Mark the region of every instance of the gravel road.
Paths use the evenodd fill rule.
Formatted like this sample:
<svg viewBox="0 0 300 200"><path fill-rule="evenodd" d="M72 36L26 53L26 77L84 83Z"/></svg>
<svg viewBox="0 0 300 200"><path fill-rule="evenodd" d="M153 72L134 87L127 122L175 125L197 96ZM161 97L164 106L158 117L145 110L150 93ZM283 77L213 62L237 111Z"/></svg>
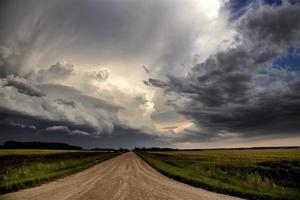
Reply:
<svg viewBox="0 0 300 200"><path fill-rule="evenodd" d="M83 171L61 179L33 188L21 190L17 192L7 194L0 196L0 200L126 200L203 200L214 200L218 199L222 200L231 199L240 199L238 198L212 192L202 189L193 187L173 180L161 174L151 167L136 155L132 151L103 162Z"/></svg>

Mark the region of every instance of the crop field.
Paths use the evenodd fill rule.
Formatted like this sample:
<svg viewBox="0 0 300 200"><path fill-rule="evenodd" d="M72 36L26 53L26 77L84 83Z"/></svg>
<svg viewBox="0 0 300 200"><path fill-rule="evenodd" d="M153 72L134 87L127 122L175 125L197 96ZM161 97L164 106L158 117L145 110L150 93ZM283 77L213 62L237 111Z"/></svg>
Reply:
<svg viewBox="0 0 300 200"><path fill-rule="evenodd" d="M19 189L37 185L58 178L74 173L120 154L121 153L115 152L87 151L74 150L0 150L0 194L8 192L15 191Z"/></svg>
<svg viewBox="0 0 300 200"><path fill-rule="evenodd" d="M300 199L300 148L271 148L269 149L253 149L207 150L183 151L156 151L148 152L140 151L136 152L139 156L159 171L168 176L177 180L196 186L205 188L209 190L215 191L252 199Z"/></svg>

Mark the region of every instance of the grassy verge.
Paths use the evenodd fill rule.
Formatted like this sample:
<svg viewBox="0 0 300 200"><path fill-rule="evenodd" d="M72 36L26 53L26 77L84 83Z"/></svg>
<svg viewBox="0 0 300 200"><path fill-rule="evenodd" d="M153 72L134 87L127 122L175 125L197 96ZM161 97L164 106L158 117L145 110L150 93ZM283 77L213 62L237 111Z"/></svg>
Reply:
<svg viewBox="0 0 300 200"><path fill-rule="evenodd" d="M55 150L0 150L0 194L15 191L24 188L35 186L59 178L63 177L82 170L115 156L120 155L120 153L116 152L83 151Z"/></svg>
<svg viewBox="0 0 300 200"><path fill-rule="evenodd" d="M300 199L300 149L267 149L245 150L213 150L191 151L148 152L136 152L139 156L152 166L162 173L170 177L197 187L202 187L214 191L234 195L251 199L288 199L293 200Z"/></svg>

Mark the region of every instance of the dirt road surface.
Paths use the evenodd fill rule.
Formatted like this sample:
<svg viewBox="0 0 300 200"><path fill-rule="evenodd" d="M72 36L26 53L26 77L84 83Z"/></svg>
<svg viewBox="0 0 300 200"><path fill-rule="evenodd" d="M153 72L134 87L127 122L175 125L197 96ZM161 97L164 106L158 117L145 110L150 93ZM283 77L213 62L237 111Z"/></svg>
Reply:
<svg viewBox="0 0 300 200"><path fill-rule="evenodd" d="M26 189L0 196L0 200L203 200L214 200L218 199L222 200L233 199L240 199L238 198L212 192L190 186L173 180L161 174L151 167L136 155L132 151L103 162L83 171L61 179L34 188Z"/></svg>

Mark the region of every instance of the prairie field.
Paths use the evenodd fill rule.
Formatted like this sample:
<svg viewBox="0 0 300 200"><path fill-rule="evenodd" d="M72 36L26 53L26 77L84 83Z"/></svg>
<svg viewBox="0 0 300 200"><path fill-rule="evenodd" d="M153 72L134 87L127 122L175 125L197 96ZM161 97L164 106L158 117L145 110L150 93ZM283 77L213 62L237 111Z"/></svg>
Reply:
<svg viewBox="0 0 300 200"><path fill-rule="evenodd" d="M119 152L97 151L69 150L29 150L0 150L0 194L37 185L74 173L120 154Z"/></svg>
<svg viewBox="0 0 300 200"><path fill-rule="evenodd" d="M300 199L300 148L265 148L263 149L234 149L212 150L199 150L159 151L136 151L138 155L156 169L166 175L177 180L196 186L205 188L214 191L234 195L251 199Z"/></svg>

